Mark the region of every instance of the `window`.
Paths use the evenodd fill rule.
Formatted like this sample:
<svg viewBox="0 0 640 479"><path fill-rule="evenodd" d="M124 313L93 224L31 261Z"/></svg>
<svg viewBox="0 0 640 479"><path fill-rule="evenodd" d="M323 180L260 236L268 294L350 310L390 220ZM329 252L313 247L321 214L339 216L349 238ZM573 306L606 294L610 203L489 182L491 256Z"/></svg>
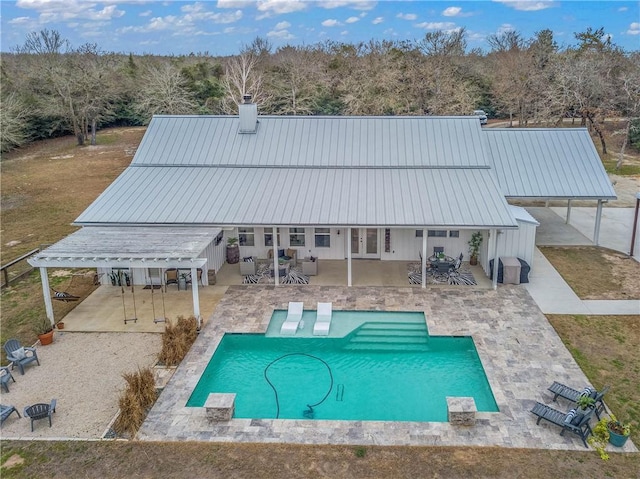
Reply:
<svg viewBox="0 0 640 479"><path fill-rule="evenodd" d="M305 246L305 228L290 228L289 232L290 234L290 247L299 246Z"/></svg>
<svg viewBox="0 0 640 479"><path fill-rule="evenodd" d="M264 228L264 242L265 246L273 246L273 228ZM278 245L281 245L280 234L280 230L281 229L277 228L277 239Z"/></svg>
<svg viewBox="0 0 640 479"><path fill-rule="evenodd" d="M239 246L255 246L255 241L254 228L238 228L239 236Z"/></svg>
<svg viewBox="0 0 640 479"><path fill-rule="evenodd" d="M418 238L422 238L423 236L423 230L415 230L415 237Z"/></svg>
<svg viewBox="0 0 640 479"><path fill-rule="evenodd" d="M315 247L330 247L330 228L315 228Z"/></svg>
<svg viewBox="0 0 640 479"><path fill-rule="evenodd" d="M447 231L445 230L428 230L428 237L447 237Z"/></svg>
<svg viewBox="0 0 640 479"><path fill-rule="evenodd" d="M459 231L457 230L453 230L449 231L449 237L452 238L458 238L459 236Z"/></svg>

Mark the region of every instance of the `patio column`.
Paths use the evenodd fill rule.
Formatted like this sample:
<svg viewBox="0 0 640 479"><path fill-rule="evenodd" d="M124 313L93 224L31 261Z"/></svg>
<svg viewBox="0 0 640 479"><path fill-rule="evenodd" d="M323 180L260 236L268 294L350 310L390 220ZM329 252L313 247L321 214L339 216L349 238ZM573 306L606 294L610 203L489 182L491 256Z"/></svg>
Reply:
<svg viewBox="0 0 640 479"><path fill-rule="evenodd" d="M492 286L495 291L497 288L497 281L499 265L498 246L498 233L497 229L491 229L489 235L494 237L494 250L493 254L494 264L492 279Z"/></svg>
<svg viewBox="0 0 640 479"><path fill-rule="evenodd" d="M568 224L570 223L571 207L571 199L568 199L567 208L566 220L565 223Z"/></svg>
<svg viewBox="0 0 640 479"><path fill-rule="evenodd" d="M421 269L422 279L421 287L426 289L426 265L427 243L427 230L423 229L422 253Z"/></svg>
<svg viewBox="0 0 640 479"><path fill-rule="evenodd" d="M198 279L198 272L196 267L192 267L191 270L192 298L193 296L193 307L194 315L197 321L198 327L199 329L201 325L200 309L199 304Z"/></svg>
<svg viewBox="0 0 640 479"><path fill-rule="evenodd" d="M47 267L39 267L40 273L46 312L47 317L50 321L52 326L56 323L55 322L52 304L52 300L50 292L50 287L48 278Z"/></svg>
<svg viewBox="0 0 640 479"><path fill-rule="evenodd" d="M598 246L599 244L599 236L601 219L602 211L602 206L603 202L601 198L598 201L595 222L594 233L594 237L593 239L594 245Z"/></svg>
<svg viewBox="0 0 640 479"><path fill-rule="evenodd" d="M347 240L347 271L348 275L347 282L348 287L352 287L352 266L351 257L352 253L351 248L351 229L350 226L347 230L347 236L346 234Z"/></svg>
<svg viewBox="0 0 640 479"><path fill-rule="evenodd" d="M279 279L278 258L278 241L277 226L273 225L273 257L274 285L279 285Z"/></svg>

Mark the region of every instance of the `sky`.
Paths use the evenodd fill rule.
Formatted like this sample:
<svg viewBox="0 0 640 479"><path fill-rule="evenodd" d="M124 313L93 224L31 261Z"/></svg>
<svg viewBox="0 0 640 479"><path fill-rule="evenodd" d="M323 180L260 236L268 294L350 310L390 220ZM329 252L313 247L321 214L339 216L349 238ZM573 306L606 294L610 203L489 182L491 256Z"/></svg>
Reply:
<svg viewBox="0 0 640 479"><path fill-rule="evenodd" d="M216 56L234 55L258 37L267 38L274 49L287 45L311 45L327 41L354 43L372 40L403 40L418 41L428 32L437 30L452 31L465 27L469 48L490 49L485 39L490 35L514 29L527 39L542 29L551 29L559 46L576 45L574 32L603 28L615 44L630 52L640 50L640 2L611 0L589 1L567 0L440 0L436 1L390 0L375 1L363 0L253 0L168 1L140 0L92 1L88 0L1 0L0 5L0 47L3 52L14 51L16 46L23 44L27 34L45 29L56 30L75 47L88 43L95 43L105 52L166 55L183 55L203 53Z"/></svg>

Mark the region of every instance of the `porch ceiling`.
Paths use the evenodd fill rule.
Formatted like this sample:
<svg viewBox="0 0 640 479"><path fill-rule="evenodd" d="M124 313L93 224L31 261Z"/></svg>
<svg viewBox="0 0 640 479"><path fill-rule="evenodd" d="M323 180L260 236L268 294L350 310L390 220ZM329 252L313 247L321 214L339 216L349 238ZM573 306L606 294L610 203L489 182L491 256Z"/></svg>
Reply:
<svg viewBox="0 0 640 479"><path fill-rule="evenodd" d="M29 263L35 267L129 267L136 268L161 267L170 263L172 267L181 267L185 268L202 267L207 259L198 257L222 230L216 228L196 227L83 227L83 228L28 259Z"/></svg>

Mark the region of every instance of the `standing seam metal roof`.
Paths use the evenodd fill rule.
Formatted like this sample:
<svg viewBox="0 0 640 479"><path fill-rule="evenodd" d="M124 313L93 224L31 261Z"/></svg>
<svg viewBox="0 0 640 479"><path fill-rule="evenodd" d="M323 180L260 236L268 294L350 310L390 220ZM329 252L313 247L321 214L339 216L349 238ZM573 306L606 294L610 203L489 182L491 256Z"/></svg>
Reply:
<svg viewBox="0 0 640 479"><path fill-rule="evenodd" d="M615 199L616 195L589 134L585 128L521 129L491 129L483 129L489 152L488 156L501 189L506 197L552 198Z"/></svg>

